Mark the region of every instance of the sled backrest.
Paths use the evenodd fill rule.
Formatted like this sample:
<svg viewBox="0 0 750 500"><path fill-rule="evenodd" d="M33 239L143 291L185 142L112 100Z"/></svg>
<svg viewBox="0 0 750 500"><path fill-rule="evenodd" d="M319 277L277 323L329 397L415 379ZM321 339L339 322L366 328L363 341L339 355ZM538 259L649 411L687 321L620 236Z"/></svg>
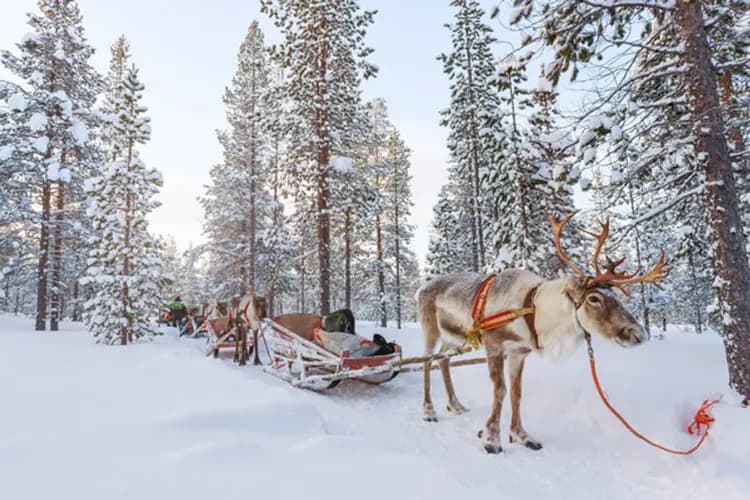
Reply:
<svg viewBox="0 0 750 500"><path fill-rule="evenodd" d="M276 316L272 319L274 322L290 330L308 340L312 341L314 338L314 329L322 327L322 321L319 315L304 313L293 313Z"/></svg>

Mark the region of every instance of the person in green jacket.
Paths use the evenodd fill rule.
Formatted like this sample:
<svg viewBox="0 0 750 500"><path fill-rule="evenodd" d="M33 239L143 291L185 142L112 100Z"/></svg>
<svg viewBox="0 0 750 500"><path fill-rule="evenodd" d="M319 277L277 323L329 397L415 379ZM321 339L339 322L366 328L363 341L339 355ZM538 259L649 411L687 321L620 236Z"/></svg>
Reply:
<svg viewBox="0 0 750 500"><path fill-rule="evenodd" d="M169 306L170 311L172 315L172 326L181 327L187 313L187 309L185 304L181 300L180 296L176 296L173 302Z"/></svg>

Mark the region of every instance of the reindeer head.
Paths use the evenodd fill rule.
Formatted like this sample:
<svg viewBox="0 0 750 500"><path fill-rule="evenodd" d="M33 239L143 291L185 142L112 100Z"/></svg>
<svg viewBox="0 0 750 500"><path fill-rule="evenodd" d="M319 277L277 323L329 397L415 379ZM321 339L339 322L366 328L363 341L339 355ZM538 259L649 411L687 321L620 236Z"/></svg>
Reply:
<svg viewBox="0 0 750 500"><path fill-rule="evenodd" d="M639 344L648 338L644 329L623 305L615 291L620 289L625 295L630 296L629 286L639 283L649 283L659 288L659 281L667 276L669 270L665 268L664 252L651 270L644 274L637 270L632 275L615 270L626 260L624 258L614 261L607 259L607 265L600 266L599 256L609 234L609 222L601 223L601 233L585 231L597 240L591 261L594 274L588 274L580 269L563 251L560 240L562 231L576 213L571 213L561 222L550 216L549 220L552 226L557 254L563 264L575 274L564 276L564 292L576 308L576 318L582 328L589 332L594 332L625 347Z"/></svg>
<svg viewBox="0 0 750 500"><path fill-rule="evenodd" d="M261 320L267 317L267 305L271 300L281 265L277 263L273 274L267 286L265 295L258 295L255 291L255 287L251 285L246 295L240 298L236 299L236 304L233 303L232 309L236 311L236 318L240 321L248 323L253 330L259 328Z"/></svg>

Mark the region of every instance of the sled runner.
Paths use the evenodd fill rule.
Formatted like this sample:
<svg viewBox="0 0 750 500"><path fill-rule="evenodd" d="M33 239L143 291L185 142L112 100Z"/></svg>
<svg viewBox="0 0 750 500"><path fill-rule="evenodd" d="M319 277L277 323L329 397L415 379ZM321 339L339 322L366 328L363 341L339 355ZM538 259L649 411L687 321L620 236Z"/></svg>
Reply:
<svg viewBox="0 0 750 500"><path fill-rule="evenodd" d="M323 330L321 316L310 314L285 314L274 318L262 320L261 333L267 344L270 362L264 369L298 387L319 391L334 387L346 379L353 379L375 384L385 383L399 374L399 362L402 356L400 346L393 344L384 344L374 345L373 341L351 333L329 332ZM387 354L377 353L389 350L393 351Z"/></svg>

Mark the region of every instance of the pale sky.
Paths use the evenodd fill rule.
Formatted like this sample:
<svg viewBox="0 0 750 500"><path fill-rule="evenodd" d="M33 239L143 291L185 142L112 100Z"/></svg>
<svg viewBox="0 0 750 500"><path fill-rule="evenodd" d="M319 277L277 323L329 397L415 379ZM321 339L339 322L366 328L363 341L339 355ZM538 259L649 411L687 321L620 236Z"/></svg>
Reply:
<svg viewBox="0 0 750 500"><path fill-rule="evenodd" d="M197 200L209 180L209 168L221 160L221 151L214 130L225 128L222 95L236 68L236 55L251 20L258 19L269 43L279 40L275 28L259 10L259 0L127 0L78 0L87 36L97 51L92 62L101 73L106 73L110 44L122 33L130 41L132 60L140 69L140 77L146 86L145 97L153 129L150 143L142 148L142 157L149 166L158 168L165 178L159 198L163 205L151 216L151 230L164 235L172 234L181 249L204 241L202 233L202 209ZM362 7L379 10L368 32L367 43L376 50L370 60L380 68L378 77L365 83L364 94L365 99L384 97L388 102L390 117L412 150L412 186L414 205L411 222L417 227L413 246L421 262L427 249L430 219L440 186L445 181L448 156L445 142L447 131L439 126L439 111L449 105L448 81L436 56L450 49L450 35L444 24L451 21L453 11L448 0L361 0ZM35 0L0 0L0 49L15 49L15 45L29 29L24 13L37 10ZM491 21L499 39L502 30L496 21ZM484 0L488 12L496 0ZM0 68L0 79L9 77L4 69Z"/></svg>

